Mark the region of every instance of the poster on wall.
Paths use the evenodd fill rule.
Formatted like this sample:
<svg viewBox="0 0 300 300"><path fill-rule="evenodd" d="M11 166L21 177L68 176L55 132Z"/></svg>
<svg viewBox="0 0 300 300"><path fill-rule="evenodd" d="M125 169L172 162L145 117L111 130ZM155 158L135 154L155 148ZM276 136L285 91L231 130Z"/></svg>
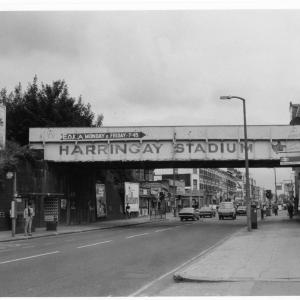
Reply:
<svg viewBox="0 0 300 300"><path fill-rule="evenodd" d="M5 148L6 134L6 107L4 105L0 105L0 150L3 150Z"/></svg>
<svg viewBox="0 0 300 300"><path fill-rule="evenodd" d="M130 207L129 212L139 212L139 183L137 183L125 182L125 206L128 204Z"/></svg>
<svg viewBox="0 0 300 300"><path fill-rule="evenodd" d="M107 216L107 210L106 199L105 186L104 184L96 183L96 198L97 216L98 218Z"/></svg>

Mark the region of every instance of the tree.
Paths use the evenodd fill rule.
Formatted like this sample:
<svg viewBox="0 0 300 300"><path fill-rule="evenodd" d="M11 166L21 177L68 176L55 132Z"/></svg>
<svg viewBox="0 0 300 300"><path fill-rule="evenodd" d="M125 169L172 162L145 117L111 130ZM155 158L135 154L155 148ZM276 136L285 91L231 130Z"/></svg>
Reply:
<svg viewBox="0 0 300 300"><path fill-rule="evenodd" d="M35 76L32 83L29 84L25 92L23 92L21 84L15 87L14 91L9 94L3 88L0 93L0 102L6 105L7 117L7 140L14 141L23 146L28 144L30 127L101 127L103 120L103 115L98 115L94 123L95 116L91 109L90 104L84 104L81 95L77 100L69 95L68 87L64 80L59 80L55 81L51 84L42 84L39 88L37 77Z"/></svg>

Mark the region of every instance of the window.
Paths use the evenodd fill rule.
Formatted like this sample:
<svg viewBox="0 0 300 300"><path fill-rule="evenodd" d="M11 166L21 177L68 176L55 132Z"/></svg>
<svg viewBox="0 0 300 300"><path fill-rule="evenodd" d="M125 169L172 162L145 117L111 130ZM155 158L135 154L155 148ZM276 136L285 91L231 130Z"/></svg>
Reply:
<svg viewBox="0 0 300 300"><path fill-rule="evenodd" d="M197 185L198 187L197 183L197 179L193 179L193 190L197 190Z"/></svg>

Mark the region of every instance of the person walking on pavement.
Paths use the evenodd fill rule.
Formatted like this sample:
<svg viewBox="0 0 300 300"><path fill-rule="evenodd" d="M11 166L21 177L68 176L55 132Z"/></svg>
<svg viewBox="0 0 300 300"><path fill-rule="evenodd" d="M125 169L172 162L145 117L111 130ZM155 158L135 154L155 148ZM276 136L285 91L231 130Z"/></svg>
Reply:
<svg viewBox="0 0 300 300"><path fill-rule="evenodd" d="M278 216L278 205L276 204L274 204L274 208L273 208L275 216Z"/></svg>
<svg viewBox="0 0 300 300"><path fill-rule="evenodd" d="M34 210L31 206L31 203L29 203L27 207L25 207L23 215L24 215L25 223L24 232L25 236L29 235L30 236L32 235L31 231L32 227L32 223L34 215Z"/></svg>
<svg viewBox="0 0 300 300"><path fill-rule="evenodd" d="M127 203L125 208L126 212L126 215L129 219L130 217L130 210L129 212L130 208L130 207L128 203Z"/></svg>
<svg viewBox="0 0 300 300"><path fill-rule="evenodd" d="M287 206L288 214L291 220L293 217L293 212L294 208L292 203L290 202L288 202Z"/></svg>

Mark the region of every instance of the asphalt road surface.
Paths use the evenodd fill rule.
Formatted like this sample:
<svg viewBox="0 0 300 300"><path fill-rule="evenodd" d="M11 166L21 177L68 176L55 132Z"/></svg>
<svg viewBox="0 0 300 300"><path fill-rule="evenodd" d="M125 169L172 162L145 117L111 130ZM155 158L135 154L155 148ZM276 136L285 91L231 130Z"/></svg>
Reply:
<svg viewBox="0 0 300 300"><path fill-rule="evenodd" d="M15 242L0 242L0 296L30 297L39 296L49 297L67 296L71 297L80 296L101 296L134 296L147 295L147 290L151 291L152 295L163 286L174 284L172 277L173 273L186 264L190 263L201 254L246 225L246 217L238 217L237 220L200 219L200 221L171 222L167 221L106 230L101 230L33 239Z"/></svg>

